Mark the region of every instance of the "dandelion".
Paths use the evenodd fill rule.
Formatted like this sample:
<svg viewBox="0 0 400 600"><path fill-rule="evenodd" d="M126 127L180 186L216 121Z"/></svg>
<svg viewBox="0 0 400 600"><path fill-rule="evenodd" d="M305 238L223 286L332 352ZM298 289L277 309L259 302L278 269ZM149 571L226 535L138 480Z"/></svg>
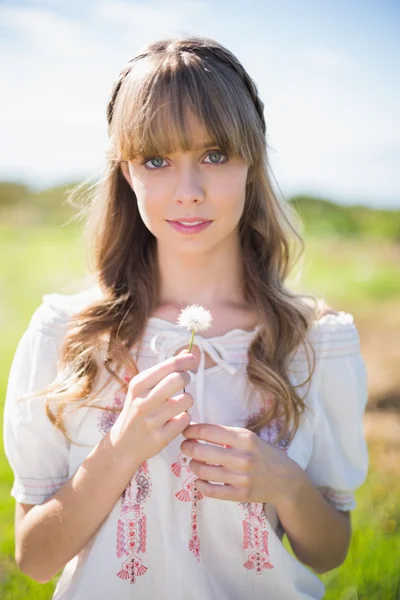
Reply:
<svg viewBox="0 0 400 600"><path fill-rule="evenodd" d="M192 332L192 334L189 346L189 352L191 351L195 333L207 330L211 326L212 316L210 312L202 306L194 304L186 307L182 310L178 318L178 324L188 330ZM187 391L183 387L184 392Z"/></svg>
<svg viewBox="0 0 400 600"><path fill-rule="evenodd" d="M195 334L207 330L211 326L212 316L210 312L202 306L194 304L188 306L182 310L178 318L178 324L188 330L192 332L189 348L189 352L191 351Z"/></svg>

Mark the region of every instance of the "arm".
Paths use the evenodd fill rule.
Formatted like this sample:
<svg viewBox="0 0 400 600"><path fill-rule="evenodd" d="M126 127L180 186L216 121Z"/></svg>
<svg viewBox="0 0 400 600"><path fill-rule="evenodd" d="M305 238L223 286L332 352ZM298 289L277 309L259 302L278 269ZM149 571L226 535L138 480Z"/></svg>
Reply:
<svg viewBox="0 0 400 600"><path fill-rule="evenodd" d="M327 360L322 363L323 372L317 381L317 393L320 400L314 407L313 418L314 441L312 454L306 472L298 467L293 476L294 485L290 494L282 495L277 507L280 519L295 553L299 559L321 573L338 566L343 562L347 554L351 537L350 511L355 507L353 493L365 480L368 468L368 452L361 424L368 396L366 370L360 351L358 334L350 314L338 315L331 324L327 323L325 328ZM326 488L334 493L332 501L328 501L318 488ZM335 491L341 492L335 500Z"/></svg>
<svg viewBox="0 0 400 600"><path fill-rule="evenodd" d="M351 537L351 530L350 513L338 511L326 501L310 480L306 473L299 466L297 477L292 478L293 492L284 496L276 507L279 518L294 552L299 560L319 573L323 573L340 565L346 557Z"/></svg>
<svg viewBox="0 0 400 600"><path fill-rule="evenodd" d="M112 509L130 480L132 475L140 465L140 461L127 460L126 455L119 456L111 441L109 432L92 451L75 473L54 495L42 504L33 506L16 526L16 543L15 558L18 566L25 574L40 583L46 583L70 560L83 548L97 531ZM24 509L18 506L17 515Z"/></svg>
<svg viewBox="0 0 400 600"><path fill-rule="evenodd" d="M110 513L134 474L145 460L157 454L177 436L187 425L191 415L187 411L193 405L194 399L188 392L171 398L190 382L190 375L186 372L196 364L195 357L189 353L181 356L168 359L136 375L130 382L123 408L111 429L95 447L76 472L54 495L42 504L33 506L23 518L16 532L16 561L21 570L32 578L42 583L47 582L88 543Z"/></svg>

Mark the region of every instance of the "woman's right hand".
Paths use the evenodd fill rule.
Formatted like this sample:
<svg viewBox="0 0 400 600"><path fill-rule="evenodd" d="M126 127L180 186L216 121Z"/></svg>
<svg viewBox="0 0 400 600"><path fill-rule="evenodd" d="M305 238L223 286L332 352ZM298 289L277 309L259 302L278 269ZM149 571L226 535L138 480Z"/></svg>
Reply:
<svg viewBox="0 0 400 600"><path fill-rule="evenodd" d="M136 465L156 455L186 428L190 424L191 416L187 411L194 403L193 397L188 393L177 393L190 383L191 379L188 369L193 370L196 364L196 357L184 351L180 355L172 357L139 373L130 380L124 406L116 421L109 431L111 444L121 458Z"/></svg>

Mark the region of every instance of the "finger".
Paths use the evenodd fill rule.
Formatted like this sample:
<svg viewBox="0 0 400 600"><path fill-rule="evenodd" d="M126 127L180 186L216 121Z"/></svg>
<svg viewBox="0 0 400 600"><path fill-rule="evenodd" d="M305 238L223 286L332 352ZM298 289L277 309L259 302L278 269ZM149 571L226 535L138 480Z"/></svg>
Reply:
<svg viewBox="0 0 400 600"><path fill-rule="evenodd" d="M250 472L254 467L254 458L252 454L230 448L225 448L208 444L203 444L193 440L184 440L181 444L181 449L184 454L201 462L216 465L221 465L233 471L246 472Z"/></svg>
<svg viewBox="0 0 400 600"><path fill-rule="evenodd" d="M242 473L235 472L222 466L216 466L203 463L194 459L189 462L189 468L196 476L202 480L210 482L225 483L232 485L239 488L246 485L247 481L247 476Z"/></svg>
<svg viewBox="0 0 400 600"><path fill-rule="evenodd" d="M187 393L177 395L173 398L168 398L166 402L164 403L150 416L156 425L160 426L164 426L169 420L192 407L194 403L193 397Z"/></svg>
<svg viewBox="0 0 400 600"><path fill-rule="evenodd" d="M186 412L183 412L169 420L165 425L163 429L166 445L170 443L173 440L181 433L185 426L189 423L191 418L190 414Z"/></svg>
<svg viewBox="0 0 400 600"><path fill-rule="evenodd" d="M194 484L201 493L204 496L216 499L240 502L246 501L246 493L242 490L240 490L229 484L223 484L225 485L218 484L214 484L204 481L200 479L196 479Z"/></svg>
<svg viewBox="0 0 400 600"><path fill-rule="evenodd" d="M202 423L198 423L194 424L190 424L182 433L187 439L193 439L206 441L223 446L231 447L241 450L251 450L254 445L254 441L255 434L247 429L238 427L230 427L216 424Z"/></svg>
<svg viewBox="0 0 400 600"><path fill-rule="evenodd" d="M170 400L172 396L180 392L191 382L191 375L185 371L183 372L177 372L171 373L165 377L162 381L149 391L147 391L146 397L146 404L150 411L153 407L158 407Z"/></svg>
<svg viewBox="0 0 400 600"><path fill-rule="evenodd" d="M134 395L138 395L154 387L168 375L174 372L181 372L194 369L196 364L196 359L193 354L182 354L179 356L174 356L143 371L134 377L128 386Z"/></svg>

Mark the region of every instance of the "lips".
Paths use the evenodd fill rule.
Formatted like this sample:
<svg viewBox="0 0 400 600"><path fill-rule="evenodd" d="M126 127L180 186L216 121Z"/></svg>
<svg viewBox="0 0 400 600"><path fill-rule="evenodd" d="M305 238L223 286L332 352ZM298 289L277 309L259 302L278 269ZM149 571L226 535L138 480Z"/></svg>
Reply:
<svg viewBox="0 0 400 600"><path fill-rule="evenodd" d="M176 221L167 221L173 228L182 233L191 234L197 233L207 228L213 221L197 218L189 218L187 219L182 219L182 221L174 220Z"/></svg>
<svg viewBox="0 0 400 600"><path fill-rule="evenodd" d="M210 222L210 220L199 217L195 217L187 218L184 217L180 219L179 218L174 220L168 221L170 222L179 223L184 225L188 223L199 223Z"/></svg>

